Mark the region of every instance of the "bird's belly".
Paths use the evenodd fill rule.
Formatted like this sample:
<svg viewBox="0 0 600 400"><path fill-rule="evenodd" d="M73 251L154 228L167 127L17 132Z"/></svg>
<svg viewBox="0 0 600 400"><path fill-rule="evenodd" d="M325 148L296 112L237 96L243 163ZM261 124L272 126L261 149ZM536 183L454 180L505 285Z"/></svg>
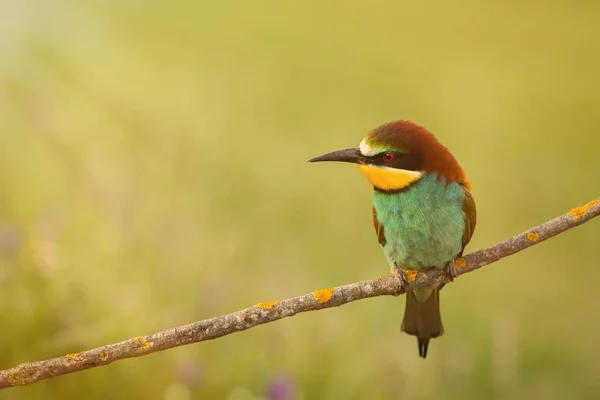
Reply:
<svg viewBox="0 0 600 400"><path fill-rule="evenodd" d="M375 207L378 219L383 226L386 242L384 246L384 252L390 265L394 264L403 269L443 268L447 262L456 257L462 249L462 238L465 227L465 218L462 209L465 194L464 189L457 184L447 184L435 180L431 182L420 182L412 188L406 192L394 194L379 193L375 198Z"/></svg>
<svg viewBox="0 0 600 400"><path fill-rule="evenodd" d="M418 270L431 267L442 268L446 263L454 258L461 250L461 245L462 229L450 230L447 225L437 224L433 223L425 226L414 227L409 224L399 229L385 229L387 243L384 247L384 251L389 263L394 264L403 269L414 269Z"/></svg>

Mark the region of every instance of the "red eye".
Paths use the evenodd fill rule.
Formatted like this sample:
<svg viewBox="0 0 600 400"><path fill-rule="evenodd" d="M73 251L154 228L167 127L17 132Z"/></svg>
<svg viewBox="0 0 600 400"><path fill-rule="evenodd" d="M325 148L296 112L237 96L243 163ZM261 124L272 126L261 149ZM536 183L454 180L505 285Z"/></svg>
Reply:
<svg viewBox="0 0 600 400"><path fill-rule="evenodd" d="M383 158L384 162L389 163L390 163L395 160L395 154L391 153L385 153L383 156Z"/></svg>

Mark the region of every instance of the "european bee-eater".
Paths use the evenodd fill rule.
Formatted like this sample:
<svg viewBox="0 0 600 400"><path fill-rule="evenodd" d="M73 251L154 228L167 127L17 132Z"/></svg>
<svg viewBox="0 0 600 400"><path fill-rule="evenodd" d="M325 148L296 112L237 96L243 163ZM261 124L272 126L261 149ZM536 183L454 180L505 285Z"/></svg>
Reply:
<svg viewBox="0 0 600 400"><path fill-rule="evenodd" d="M403 280L402 270L413 270L420 271L430 268L447 268L451 274L454 267L453 260L462 255L464 248L471 239L476 223L476 207L471 192L471 185L463 170L453 155L426 129L409 121L397 121L384 124L369 132L358 147L336 151L309 160L310 162L335 161L355 163L373 186L373 222L377 236L391 269ZM406 305L401 330L418 338L419 356L426 358L430 339L440 336L444 333L439 306L439 292L443 285L410 290L407 294Z"/></svg>

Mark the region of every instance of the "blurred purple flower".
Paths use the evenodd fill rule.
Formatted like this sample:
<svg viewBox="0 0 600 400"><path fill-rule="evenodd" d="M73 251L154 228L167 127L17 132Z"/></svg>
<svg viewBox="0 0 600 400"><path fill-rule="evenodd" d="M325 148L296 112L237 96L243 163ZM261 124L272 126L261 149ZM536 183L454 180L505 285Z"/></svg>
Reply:
<svg viewBox="0 0 600 400"><path fill-rule="evenodd" d="M177 377L180 382L189 388L192 389L199 387L201 385L204 375L204 369L202 365L199 361L191 360L187 360L180 363L177 368Z"/></svg>
<svg viewBox="0 0 600 400"><path fill-rule="evenodd" d="M0 226L0 257L11 257L19 252L22 244L22 238L17 228L11 225L6 224Z"/></svg>
<svg viewBox="0 0 600 400"><path fill-rule="evenodd" d="M295 386L293 381L286 374L280 373L270 379L268 384L267 391L267 398L270 400L290 400L295 398Z"/></svg>

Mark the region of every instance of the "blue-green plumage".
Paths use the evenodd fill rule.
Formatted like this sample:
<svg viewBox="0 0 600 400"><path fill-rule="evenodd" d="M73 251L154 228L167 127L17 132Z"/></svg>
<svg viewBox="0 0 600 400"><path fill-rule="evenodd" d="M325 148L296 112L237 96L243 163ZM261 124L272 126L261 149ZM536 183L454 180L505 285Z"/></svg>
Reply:
<svg viewBox="0 0 600 400"><path fill-rule="evenodd" d="M420 270L424 268L442 268L462 251L462 239L466 224L463 208L466 194L463 185L453 182L447 183L445 179L434 173L429 173L406 189L395 193L388 193L376 190L373 194L374 206L378 223L383 232L385 239L384 252L389 264L403 269Z"/></svg>

